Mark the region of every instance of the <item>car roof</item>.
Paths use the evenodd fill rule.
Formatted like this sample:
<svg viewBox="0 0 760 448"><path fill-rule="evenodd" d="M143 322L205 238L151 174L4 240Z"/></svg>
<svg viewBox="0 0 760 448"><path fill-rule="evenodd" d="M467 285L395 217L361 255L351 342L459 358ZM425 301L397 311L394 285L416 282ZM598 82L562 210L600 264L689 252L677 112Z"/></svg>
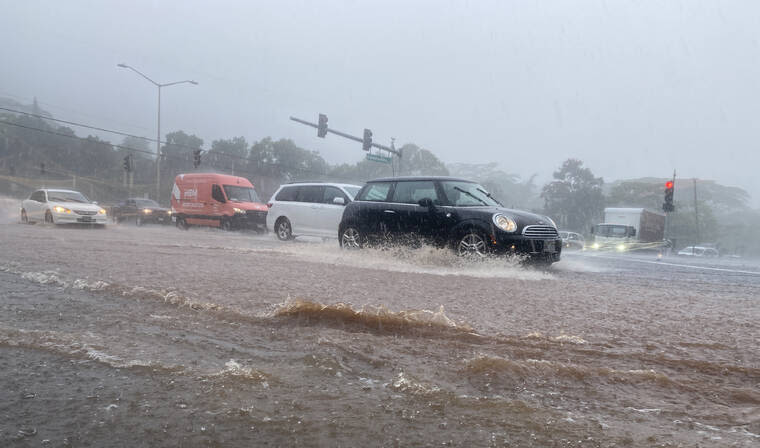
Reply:
<svg viewBox="0 0 760 448"><path fill-rule="evenodd" d="M82 194L81 192L73 190L65 189L48 189L42 188L44 189L35 190L38 191L56 192L60 192L75 193Z"/></svg>
<svg viewBox="0 0 760 448"><path fill-rule="evenodd" d="M325 182L316 181L314 182L291 182L287 184L282 185L281 187L290 186L304 186L319 185L323 185L343 187L354 187L361 188L361 185L349 184L345 183Z"/></svg>
<svg viewBox="0 0 760 448"><path fill-rule="evenodd" d="M399 176L395 177L391 177L379 178L368 181L367 183L380 182L410 181L432 181L436 180L443 181L454 181L472 183L477 183L471 180L453 177L445 176Z"/></svg>

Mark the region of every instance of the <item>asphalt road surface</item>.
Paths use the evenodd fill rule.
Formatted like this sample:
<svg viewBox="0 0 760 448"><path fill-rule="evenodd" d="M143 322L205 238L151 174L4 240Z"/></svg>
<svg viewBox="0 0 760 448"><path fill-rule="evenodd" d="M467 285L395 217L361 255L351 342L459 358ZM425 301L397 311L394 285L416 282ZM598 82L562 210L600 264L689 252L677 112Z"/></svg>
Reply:
<svg viewBox="0 0 760 448"><path fill-rule="evenodd" d="M0 225L0 446L735 446L760 446L760 265L741 259L696 260L648 255L568 253L548 271L530 269L505 259L467 263L437 248L341 251L335 241L278 242L273 236L202 229L179 230L172 227L114 225L103 229L61 228L48 225L22 225L10 219Z"/></svg>

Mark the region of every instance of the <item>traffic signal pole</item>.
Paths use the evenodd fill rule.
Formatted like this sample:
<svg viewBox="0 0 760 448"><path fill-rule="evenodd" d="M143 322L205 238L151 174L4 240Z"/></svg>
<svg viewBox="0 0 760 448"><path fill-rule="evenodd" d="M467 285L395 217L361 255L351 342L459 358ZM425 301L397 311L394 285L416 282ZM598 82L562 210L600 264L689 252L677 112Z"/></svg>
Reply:
<svg viewBox="0 0 760 448"><path fill-rule="evenodd" d="M364 144L365 139L360 137L355 136L330 128L325 128L325 133L330 133ZM400 158L401 156L401 152L394 148L384 145L372 142L368 145L394 154ZM290 117L290 120L312 127L319 130L320 126L314 123L294 117ZM369 134L371 137L371 130Z"/></svg>

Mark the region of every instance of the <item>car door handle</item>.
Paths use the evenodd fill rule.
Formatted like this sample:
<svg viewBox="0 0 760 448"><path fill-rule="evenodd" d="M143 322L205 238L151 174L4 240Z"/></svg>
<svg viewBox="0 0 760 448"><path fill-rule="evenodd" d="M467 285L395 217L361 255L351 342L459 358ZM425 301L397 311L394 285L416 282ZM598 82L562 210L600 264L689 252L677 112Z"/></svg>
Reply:
<svg viewBox="0 0 760 448"><path fill-rule="evenodd" d="M395 214L396 212L397 211L391 210L384 210L384 213Z"/></svg>

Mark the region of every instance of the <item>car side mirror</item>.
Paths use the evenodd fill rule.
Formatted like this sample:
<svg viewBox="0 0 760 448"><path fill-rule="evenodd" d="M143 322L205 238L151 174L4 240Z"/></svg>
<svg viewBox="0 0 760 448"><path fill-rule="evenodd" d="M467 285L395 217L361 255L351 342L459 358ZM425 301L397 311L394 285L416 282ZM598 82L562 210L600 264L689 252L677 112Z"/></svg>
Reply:
<svg viewBox="0 0 760 448"><path fill-rule="evenodd" d="M418 205L422 207L431 208L429 207L434 207L434 203L433 203L432 199L428 198L423 198L418 201Z"/></svg>
<svg viewBox="0 0 760 448"><path fill-rule="evenodd" d="M340 205L345 205L345 201L343 197L335 197L332 202L333 204Z"/></svg>
<svg viewBox="0 0 760 448"><path fill-rule="evenodd" d="M97 205L98 205L98 202L97 201L93 201L92 204Z"/></svg>

